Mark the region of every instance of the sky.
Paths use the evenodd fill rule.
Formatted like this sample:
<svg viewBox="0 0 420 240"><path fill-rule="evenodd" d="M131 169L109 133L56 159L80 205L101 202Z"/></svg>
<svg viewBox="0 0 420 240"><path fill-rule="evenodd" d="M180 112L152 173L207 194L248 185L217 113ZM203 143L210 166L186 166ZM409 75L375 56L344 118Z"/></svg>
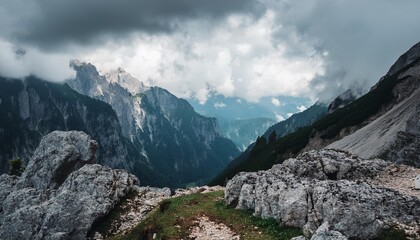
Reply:
<svg viewBox="0 0 420 240"><path fill-rule="evenodd" d="M75 59L92 62L102 73L121 67L146 84L159 86L167 89L179 97L189 98L204 103L213 95L242 98L253 103L278 96L303 97L318 100L327 101L348 89L356 89L361 92L366 91L383 76L399 56L420 40L420 13L420 0L299 0L105 0L12 0L0 0L0 76L20 78L33 74L50 81L61 81L76 76L68 61ZM281 104L273 99L273 106Z"/></svg>

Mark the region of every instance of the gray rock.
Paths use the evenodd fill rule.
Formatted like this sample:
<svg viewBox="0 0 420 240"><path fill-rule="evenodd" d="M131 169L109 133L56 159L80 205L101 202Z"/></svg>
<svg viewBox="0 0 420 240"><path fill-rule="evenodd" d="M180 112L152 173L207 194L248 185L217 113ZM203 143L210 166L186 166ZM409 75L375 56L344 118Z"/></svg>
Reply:
<svg viewBox="0 0 420 240"><path fill-rule="evenodd" d="M289 240L307 240L307 238L303 236L300 236L292 238Z"/></svg>
<svg viewBox="0 0 420 240"><path fill-rule="evenodd" d="M31 161L29 163L18 184L21 187L33 187L40 190L47 189L56 189L65 181L70 173L88 163L96 163L96 159L95 155L97 148L97 143L89 136L81 132L73 131L70 132L56 131L49 134L42 139L40 145L35 151Z"/></svg>
<svg viewBox="0 0 420 240"><path fill-rule="evenodd" d="M420 175L417 175L415 179L415 184L414 182L415 188L416 190L420 190Z"/></svg>
<svg viewBox="0 0 420 240"><path fill-rule="evenodd" d="M91 163L96 162L95 153L97 146L95 141L91 140L89 136L82 132L54 132L46 136L42 141L19 181L16 177L4 175L0 176L0 198L2 199L0 217L0 239L85 239L88 232L95 221L105 216L138 182L137 178L122 170L117 170Z"/></svg>
<svg viewBox="0 0 420 240"><path fill-rule="evenodd" d="M331 230L328 222L325 222L317 229L315 233L311 238L311 240L346 240L349 239L340 233L341 232Z"/></svg>
<svg viewBox="0 0 420 240"><path fill-rule="evenodd" d="M363 160L347 153L330 150L320 150L302 154L295 158L287 160L281 165L275 165L271 170L249 173L240 173L227 183L225 194L226 203L242 209L250 209L254 211L254 215L265 218L275 218L283 225L302 228L307 236L314 234L320 225L328 221L331 225L331 230L338 231L350 238L368 239L373 238L387 225L400 223L408 225L415 225L420 223L420 200L415 197L403 195L397 191L367 184L364 179L374 177L387 166L386 162L378 159L374 160Z"/></svg>

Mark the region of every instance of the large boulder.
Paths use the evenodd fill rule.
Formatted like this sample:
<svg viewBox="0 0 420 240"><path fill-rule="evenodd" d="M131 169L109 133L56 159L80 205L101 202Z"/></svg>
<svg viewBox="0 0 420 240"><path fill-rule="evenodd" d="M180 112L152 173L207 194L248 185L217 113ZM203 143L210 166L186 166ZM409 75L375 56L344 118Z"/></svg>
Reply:
<svg viewBox="0 0 420 240"><path fill-rule="evenodd" d="M388 164L382 160L363 160L349 153L330 150L322 150L305 153L295 158L287 160L282 165L275 165L272 169L265 171L238 174L226 185L225 198L227 203L238 208L252 210L256 216L267 218L275 218L283 225L302 228L307 236L315 234L317 229L325 222L329 222L331 231L337 231L350 238L370 239L375 237L385 228L399 224L406 226L420 226L420 201L417 197L404 195L397 191L378 186L370 185L366 180L379 174Z"/></svg>
<svg viewBox="0 0 420 240"><path fill-rule="evenodd" d="M0 215L0 239L84 239L94 222L105 216L139 181L136 177L122 170L116 170L96 164L90 164L96 162L95 153L97 146L96 142L83 132L64 132L56 131L44 137L20 179L6 175L0 176L0 187L5 187L0 189L1 208Z"/></svg>
<svg viewBox="0 0 420 240"><path fill-rule="evenodd" d="M59 131L55 131L44 137L41 141L19 182L21 187L33 187L40 190L47 189L56 189L66 180L69 174L88 163L95 163L97 162L95 154L97 149L97 145L96 141L92 140L90 136L82 132L73 131L67 132Z"/></svg>

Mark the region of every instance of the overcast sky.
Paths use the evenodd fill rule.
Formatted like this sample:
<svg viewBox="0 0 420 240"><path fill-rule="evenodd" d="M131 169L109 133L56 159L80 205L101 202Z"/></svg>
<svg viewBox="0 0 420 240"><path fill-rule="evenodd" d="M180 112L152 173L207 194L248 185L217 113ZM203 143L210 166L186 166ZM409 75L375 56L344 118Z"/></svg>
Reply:
<svg viewBox="0 0 420 240"><path fill-rule="evenodd" d="M256 103L261 97L291 96L327 99L349 88L366 90L380 78L400 55L420 40L420 0L262 0L70 0L0 0L0 74L9 77L21 77L34 74L51 81L61 81L74 75L68 64L70 59L79 59L90 62L104 72L121 67L146 84L164 87L179 97L195 98L204 103L210 94L240 97Z"/></svg>

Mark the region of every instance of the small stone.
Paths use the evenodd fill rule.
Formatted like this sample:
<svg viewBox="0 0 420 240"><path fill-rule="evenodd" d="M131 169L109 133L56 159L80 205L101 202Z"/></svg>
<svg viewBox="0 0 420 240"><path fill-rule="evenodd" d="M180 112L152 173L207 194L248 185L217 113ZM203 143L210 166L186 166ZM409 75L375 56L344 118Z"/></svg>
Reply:
<svg viewBox="0 0 420 240"><path fill-rule="evenodd" d="M420 174L416 176L415 181L415 187L413 187L417 190L420 190Z"/></svg>

